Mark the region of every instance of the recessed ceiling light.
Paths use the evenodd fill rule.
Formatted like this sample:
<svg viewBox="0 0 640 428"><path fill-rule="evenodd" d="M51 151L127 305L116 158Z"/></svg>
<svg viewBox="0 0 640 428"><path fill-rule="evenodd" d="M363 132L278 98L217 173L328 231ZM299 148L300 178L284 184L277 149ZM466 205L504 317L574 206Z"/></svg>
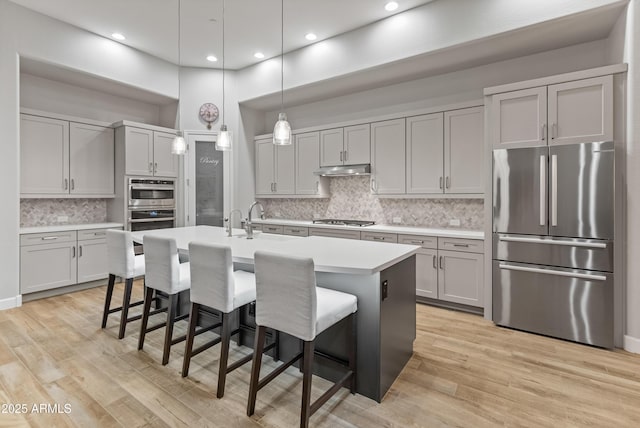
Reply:
<svg viewBox="0 0 640 428"><path fill-rule="evenodd" d="M214 55L210 55L206 57L207 60L211 62L216 62L218 59Z"/></svg>
<svg viewBox="0 0 640 428"><path fill-rule="evenodd" d="M114 39L122 41L123 40L125 40L125 36L120 33L113 33L112 36Z"/></svg>
<svg viewBox="0 0 640 428"><path fill-rule="evenodd" d="M313 33L307 33L305 36L306 40L312 41L317 39L317 36Z"/></svg>
<svg viewBox="0 0 640 428"><path fill-rule="evenodd" d="M263 53L261 52L256 52L254 55L255 58L262 59L265 57Z"/></svg>
<svg viewBox="0 0 640 428"><path fill-rule="evenodd" d="M394 1L391 1L385 4L385 10L389 11L393 11L397 9L398 7L398 3Z"/></svg>

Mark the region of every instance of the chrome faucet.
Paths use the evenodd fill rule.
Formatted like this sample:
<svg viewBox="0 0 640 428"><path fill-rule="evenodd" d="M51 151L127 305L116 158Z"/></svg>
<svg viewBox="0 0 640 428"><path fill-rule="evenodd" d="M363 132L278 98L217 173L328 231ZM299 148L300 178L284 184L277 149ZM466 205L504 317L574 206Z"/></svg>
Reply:
<svg viewBox="0 0 640 428"><path fill-rule="evenodd" d="M248 216L245 222L245 230L247 235L247 239L253 239L253 233L252 220L251 222L252 216L252 212L253 208L257 205L259 205L260 209L260 218L264 220L264 208L260 202L254 201L250 206L248 212Z"/></svg>
<svg viewBox="0 0 640 428"><path fill-rule="evenodd" d="M227 236L230 237L232 236L232 225L233 215L236 211L240 216L241 221L242 219L242 213L240 209L234 209L229 213L228 217L224 219L224 220L226 224L226 228Z"/></svg>

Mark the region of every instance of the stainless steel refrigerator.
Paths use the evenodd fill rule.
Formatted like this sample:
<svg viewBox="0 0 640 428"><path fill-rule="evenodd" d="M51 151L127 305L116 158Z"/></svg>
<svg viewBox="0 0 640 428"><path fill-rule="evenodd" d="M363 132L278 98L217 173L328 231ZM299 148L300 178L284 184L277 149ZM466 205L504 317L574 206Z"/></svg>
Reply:
<svg viewBox="0 0 640 428"><path fill-rule="evenodd" d="M614 177L614 145L612 141L545 147L498 149L493 151L493 321L499 325L608 348L613 348L613 300L614 214L615 200Z"/></svg>

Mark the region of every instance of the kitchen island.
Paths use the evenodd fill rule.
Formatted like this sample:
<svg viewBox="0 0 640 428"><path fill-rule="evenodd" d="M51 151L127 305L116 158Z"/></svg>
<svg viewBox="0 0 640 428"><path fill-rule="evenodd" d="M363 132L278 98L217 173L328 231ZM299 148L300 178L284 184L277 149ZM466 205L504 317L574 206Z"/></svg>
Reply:
<svg viewBox="0 0 640 428"><path fill-rule="evenodd" d="M232 249L234 267L253 272L254 254L257 249L295 256L309 257L314 260L318 285L355 295L358 300L357 327L357 392L380 402L412 354L416 331L415 308L415 255L420 247L411 245L390 245L381 243L322 237L298 237L267 234L256 232L253 240L248 240L243 230L233 230L233 236L229 237L223 228L207 226L189 227L133 232L134 240L141 243L145 234L175 238L180 252L187 253L190 241L201 241L229 245ZM346 359L346 323L340 322L324 332L316 340L316 347L318 351ZM281 334L279 354L283 361L300 351L299 341ZM340 374L334 367L316 364L314 372L323 377L333 380ZM246 311L239 316L239 323L251 325L253 321L251 311ZM249 336L240 341L246 344L251 341Z"/></svg>

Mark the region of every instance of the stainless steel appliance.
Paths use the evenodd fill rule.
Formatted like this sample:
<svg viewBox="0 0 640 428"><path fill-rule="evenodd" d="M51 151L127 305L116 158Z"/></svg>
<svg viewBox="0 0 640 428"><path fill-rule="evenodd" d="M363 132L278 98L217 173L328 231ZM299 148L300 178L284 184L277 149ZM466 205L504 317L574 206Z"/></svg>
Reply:
<svg viewBox="0 0 640 428"><path fill-rule="evenodd" d="M615 200L614 177L614 142L598 142L558 146L493 150L493 319L496 324L588 344L609 348L613 347L613 300L614 214Z"/></svg>
<svg viewBox="0 0 640 428"><path fill-rule="evenodd" d="M359 226L361 227L373 225L376 223L373 221L353 220L333 219L315 219L312 224L323 224L334 225L355 226Z"/></svg>
<svg viewBox="0 0 640 428"><path fill-rule="evenodd" d="M136 231L175 227L175 182L171 180L143 179L136 178L129 178L128 183L128 214L127 225L129 230Z"/></svg>

